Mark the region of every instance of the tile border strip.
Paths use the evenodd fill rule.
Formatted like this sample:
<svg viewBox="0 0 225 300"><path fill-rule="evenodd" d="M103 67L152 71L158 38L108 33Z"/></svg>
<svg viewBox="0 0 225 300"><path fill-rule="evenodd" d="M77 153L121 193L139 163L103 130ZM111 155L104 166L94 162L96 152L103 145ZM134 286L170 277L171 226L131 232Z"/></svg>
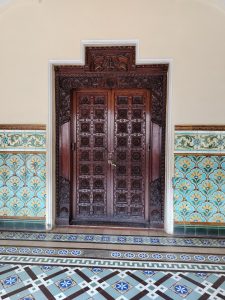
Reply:
<svg viewBox="0 0 225 300"><path fill-rule="evenodd" d="M14 129L16 130L10 129L0 129L0 152L38 152L46 152L46 130L40 129Z"/></svg>
<svg viewBox="0 0 225 300"><path fill-rule="evenodd" d="M219 264L225 266L225 255L219 254L192 253L182 252L163 252L162 250L158 251L134 250L129 251L127 250L95 249L80 248L56 247L52 246L48 247L44 247L26 246L19 246L15 245L7 246L4 245L0 247L0 255L25 256L33 257L37 256L42 257L53 257L74 258L76 257L84 259L106 259L112 261L117 261L148 262L146 261L155 262L162 262L183 263L187 262L190 263Z"/></svg>
<svg viewBox="0 0 225 300"><path fill-rule="evenodd" d="M192 271L197 272L199 269L201 272L214 273L221 273L225 274L225 266L220 264L188 263L171 262L143 261L112 260L96 259L71 258L59 257L47 257L34 256L8 255L4 255L0 257L0 263L4 264L7 263L19 265L17 264L43 265L51 265L70 266L74 267L78 266L89 267L100 267L114 269L114 268L123 269L129 268L130 269L142 269L161 270L174 271Z"/></svg>
<svg viewBox="0 0 225 300"><path fill-rule="evenodd" d="M126 245L135 245L168 246L181 247L179 246L190 247L204 247L206 246L210 248L224 248L225 244L225 238L212 238L182 237L178 237L170 236L166 237L150 236L121 235L113 235L107 234L103 235L99 234L93 234L71 233L61 233L53 232L55 233L43 232L34 232L12 231L0 231L0 240L7 240L38 241L64 242L75 243L103 244Z"/></svg>
<svg viewBox="0 0 225 300"><path fill-rule="evenodd" d="M174 154L179 153L203 153L201 154L210 153L221 154L222 152L225 156L225 131L175 131L175 137Z"/></svg>

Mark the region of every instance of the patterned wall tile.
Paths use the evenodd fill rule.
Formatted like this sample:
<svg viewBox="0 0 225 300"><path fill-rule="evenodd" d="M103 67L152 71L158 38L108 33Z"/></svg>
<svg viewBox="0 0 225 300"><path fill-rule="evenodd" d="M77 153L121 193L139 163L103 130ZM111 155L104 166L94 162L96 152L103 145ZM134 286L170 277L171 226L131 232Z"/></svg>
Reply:
<svg viewBox="0 0 225 300"><path fill-rule="evenodd" d="M4 151L8 150L15 151L46 151L46 131L44 130L9 130L1 129L0 132L0 151Z"/></svg>
<svg viewBox="0 0 225 300"><path fill-rule="evenodd" d="M0 129L0 217L9 218L15 218L24 219L29 218L40 219L45 217L46 193L46 131L40 129Z"/></svg>
<svg viewBox="0 0 225 300"><path fill-rule="evenodd" d="M33 154L29 153L18 153L14 154L10 153L1 153L0 156L0 216L9 217L45 217L46 191L46 153Z"/></svg>
<svg viewBox="0 0 225 300"><path fill-rule="evenodd" d="M175 153L185 152L186 153L190 153L194 152L201 153L225 153L225 131L176 131L175 134Z"/></svg>
<svg viewBox="0 0 225 300"><path fill-rule="evenodd" d="M218 223L218 226L225 222L225 156L207 156L201 155L197 156L193 155L175 155L175 175L173 185L174 183L174 201L175 223L192 223L190 222L199 223Z"/></svg>

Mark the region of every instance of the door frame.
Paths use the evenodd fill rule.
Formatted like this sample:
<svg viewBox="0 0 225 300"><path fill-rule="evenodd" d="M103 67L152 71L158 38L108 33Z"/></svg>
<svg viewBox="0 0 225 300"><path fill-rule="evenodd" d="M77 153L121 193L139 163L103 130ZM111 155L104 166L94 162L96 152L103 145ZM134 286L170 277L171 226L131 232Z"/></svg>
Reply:
<svg viewBox="0 0 225 300"><path fill-rule="evenodd" d="M84 58L85 48L88 46L119 46L117 45L125 46L130 45L136 47L136 65L142 64L153 65L168 64L169 67L167 77L167 96L166 119L166 129L165 152L165 194L164 217L164 228L167 233L172 234L173 232L173 192L172 188L173 166L174 132L173 128L172 115L172 69L173 61L171 58L159 59L141 59L139 56L139 40L85 40L81 42L81 59L77 60L49 60L49 106L48 104L49 114L47 132L47 191L46 214L46 230L51 230L55 225L56 212L55 205L55 187L56 183L55 172L55 145L56 141L55 136L55 73L54 68L55 66L68 65L84 66L85 63Z"/></svg>

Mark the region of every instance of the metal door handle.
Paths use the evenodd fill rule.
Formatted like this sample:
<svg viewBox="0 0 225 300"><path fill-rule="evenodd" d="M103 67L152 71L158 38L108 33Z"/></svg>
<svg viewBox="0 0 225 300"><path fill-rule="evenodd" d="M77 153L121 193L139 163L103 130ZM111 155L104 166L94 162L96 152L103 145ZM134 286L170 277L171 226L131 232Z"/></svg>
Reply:
<svg viewBox="0 0 225 300"><path fill-rule="evenodd" d="M111 166L116 167L116 164L113 157L114 157L114 153L112 152L111 151L108 155L108 162Z"/></svg>
<svg viewBox="0 0 225 300"><path fill-rule="evenodd" d="M116 163L114 161L110 160L108 160L108 162L111 166L116 167Z"/></svg>

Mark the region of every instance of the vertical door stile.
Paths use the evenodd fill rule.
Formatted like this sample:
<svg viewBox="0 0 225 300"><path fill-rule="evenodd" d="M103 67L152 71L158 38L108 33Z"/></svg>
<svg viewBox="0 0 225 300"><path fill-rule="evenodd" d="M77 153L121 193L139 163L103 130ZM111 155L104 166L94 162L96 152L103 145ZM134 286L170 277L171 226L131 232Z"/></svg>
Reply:
<svg viewBox="0 0 225 300"><path fill-rule="evenodd" d="M108 137L107 135L108 141L108 154L107 152L108 160L108 181L107 200L108 215L111 219L113 216L113 175L113 168L112 164L114 153L114 135L113 131L114 121L114 94L112 90L108 91Z"/></svg>
<svg viewBox="0 0 225 300"><path fill-rule="evenodd" d="M77 207L76 194L76 190L77 170L77 154L78 156L77 149L77 136L76 138L77 133L76 129L77 115L77 94L74 90L73 94L72 109L71 128L71 147L70 151L73 153L71 153L72 161L71 173L71 178L73 186L72 191L72 210L72 216L75 216L76 214Z"/></svg>
<svg viewBox="0 0 225 300"><path fill-rule="evenodd" d="M145 173L146 171L145 186L145 219L149 221L149 217L150 199L150 191L149 186L150 188L151 172L151 160L150 156L151 150L151 133L150 129L151 119L150 109L151 105L151 96L150 91L146 91L146 137L146 150L145 148L146 154L146 168Z"/></svg>

